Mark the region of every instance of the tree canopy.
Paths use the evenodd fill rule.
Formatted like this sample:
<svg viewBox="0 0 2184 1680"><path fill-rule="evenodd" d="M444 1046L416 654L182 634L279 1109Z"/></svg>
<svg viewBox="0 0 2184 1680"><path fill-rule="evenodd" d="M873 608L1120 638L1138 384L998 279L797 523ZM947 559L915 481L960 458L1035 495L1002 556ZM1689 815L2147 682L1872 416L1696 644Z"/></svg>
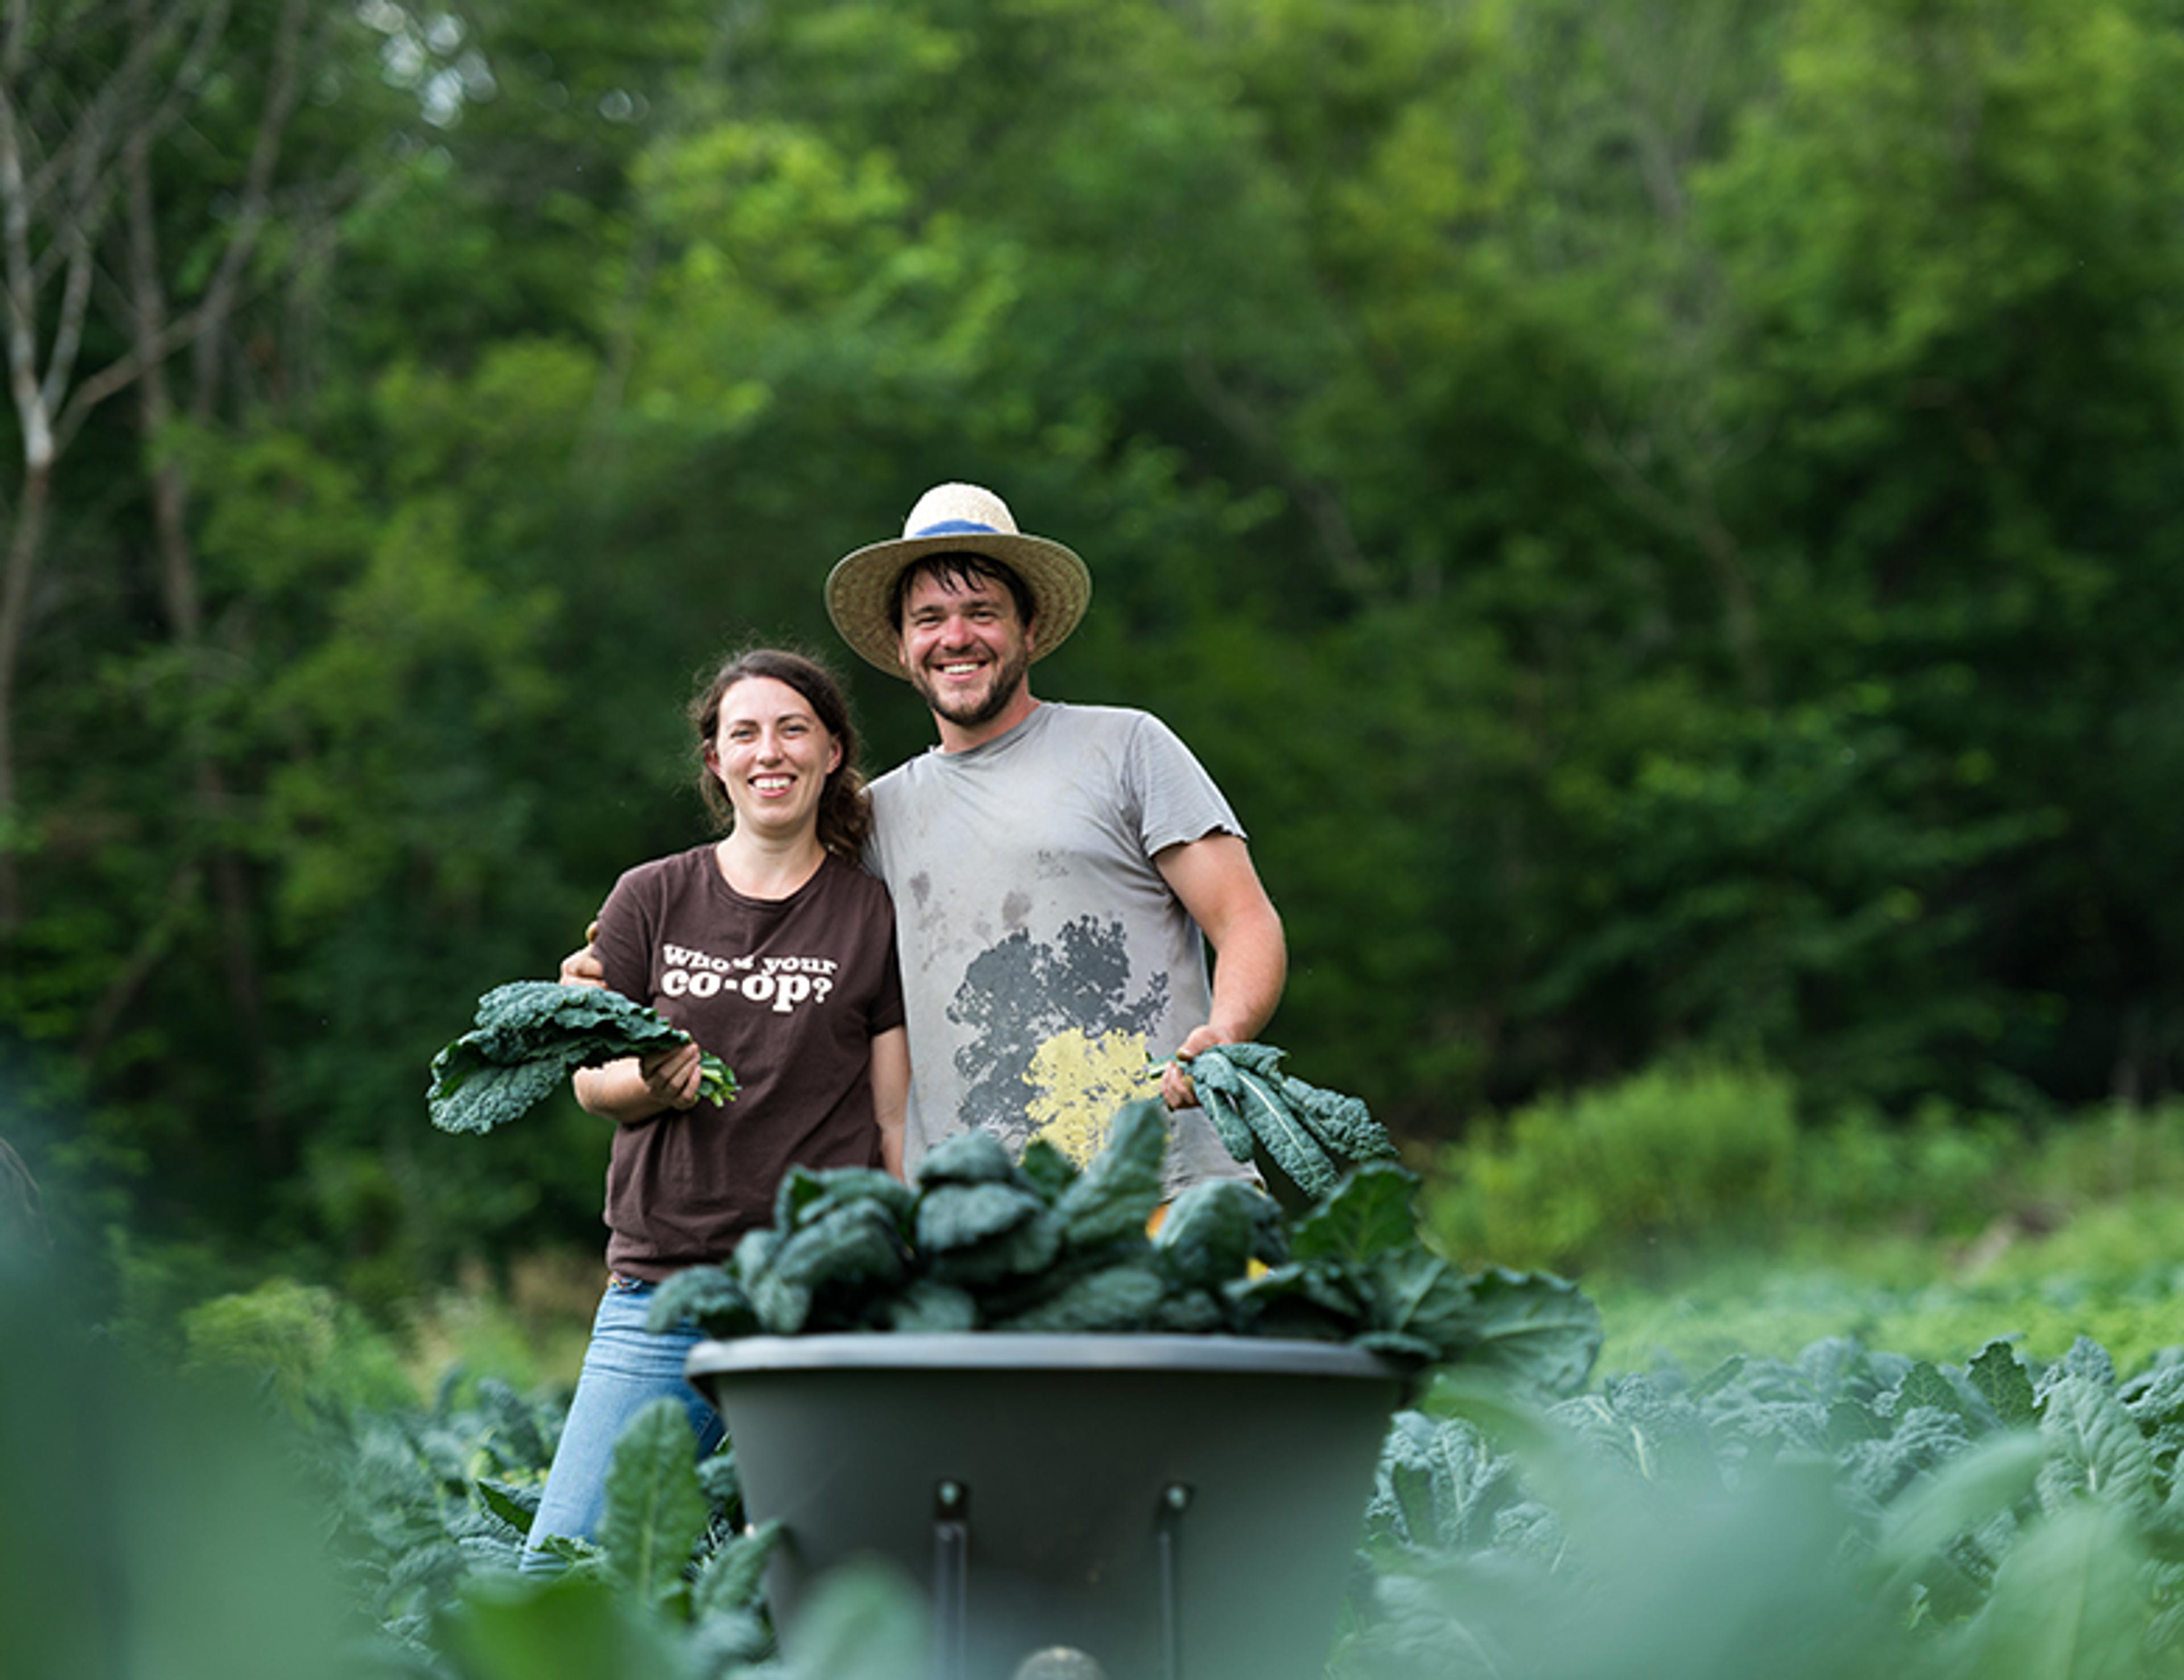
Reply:
<svg viewBox="0 0 2184 1680"><path fill-rule="evenodd" d="M797 641L848 670L819 604L825 569L944 478L984 481L1093 566L1091 616L1037 676L1043 695L1145 705L1176 726L1230 794L1290 932L1294 976L1275 1031L1306 1077L1363 1095L1400 1136L1450 1134L1477 1112L1702 1048L1777 1065L1815 1102L1903 1106L1928 1093L2024 1110L2157 1096L2184 1083L2184 910L2176 899L2184 719L2184 14L2159 0L755 0L602 11L553 0L314 8L296 0L55 0L0 23L0 204L11 376L0 620L0 1124L78 1207L208 1243L309 1244L370 1293L465 1253L588 1229L605 1141L573 1110L492 1139L446 1139L424 1124L425 1067L491 985L551 971L621 869L701 834L681 711L691 672L743 641ZM923 748L930 726L905 687L850 671L873 769Z"/></svg>

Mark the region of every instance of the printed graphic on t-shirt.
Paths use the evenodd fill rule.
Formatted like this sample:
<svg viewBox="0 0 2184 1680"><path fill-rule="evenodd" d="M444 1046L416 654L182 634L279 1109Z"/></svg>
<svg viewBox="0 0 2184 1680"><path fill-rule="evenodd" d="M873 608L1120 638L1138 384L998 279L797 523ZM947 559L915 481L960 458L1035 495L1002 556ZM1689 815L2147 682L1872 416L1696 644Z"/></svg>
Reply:
<svg viewBox="0 0 2184 1680"><path fill-rule="evenodd" d="M1109 1121L1123 1104L1156 1093L1160 1076L1149 1071L1148 1043L1145 1034L1117 1032L1093 1035L1072 1027L1042 1042L1034 1052L1025 1079L1034 1093L1026 1108L1032 1136L1044 1138L1080 1166L1089 1163L1105 1143Z"/></svg>
<svg viewBox="0 0 2184 1680"><path fill-rule="evenodd" d="M662 945L663 970L659 986L665 997L706 999L719 995L735 996L780 1014L788 1014L807 1001L823 1003L833 986L838 965L833 959L778 955L719 957L672 943Z"/></svg>
<svg viewBox="0 0 2184 1680"><path fill-rule="evenodd" d="M1127 1100L1150 1093L1146 1046L1167 1010L1169 976L1157 971L1139 986L1132 975L1123 924L1086 915L1062 926L1053 943L1036 943L1021 928L972 960L947 1016L966 1035L953 1060L965 1088L961 1123L990 1129L1018 1154L1034 1136L1044 1136L1079 1164L1096 1154L1115 1110Z"/></svg>

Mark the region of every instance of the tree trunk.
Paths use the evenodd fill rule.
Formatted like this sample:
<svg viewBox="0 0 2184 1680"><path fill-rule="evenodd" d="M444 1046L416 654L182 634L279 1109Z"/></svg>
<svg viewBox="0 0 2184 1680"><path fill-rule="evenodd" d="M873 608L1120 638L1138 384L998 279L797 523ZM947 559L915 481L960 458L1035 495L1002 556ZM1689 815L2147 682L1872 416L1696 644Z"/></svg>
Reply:
<svg viewBox="0 0 2184 1680"><path fill-rule="evenodd" d="M26 461L22 488L8 547L4 579L0 579L0 938L13 934L20 924L23 910L17 854L22 840L15 751L16 735L14 702L20 654L27 633L33 582L43 544L53 471L52 459L32 457Z"/></svg>
<svg viewBox="0 0 2184 1680"><path fill-rule="evenodd" d="M144 370L138 381L139 409L148 459L162 593L172 640L182 652L192 689L203 681L200 648L204 616L200 577L188 527L189 487L184 468L160 448L173 414L162 348L168 331L170 312L160 265L148 136L135 136L125 152L131 303L138 355ZM242 1046L242 1079L264 1166L276 1171L286 1165L287 1127L272 1096L270 1061L249 887L242 861L225 837L230 803L223 774L204 737L202 717L193 710L183 733L197 812L180 837L188 853L203 845L214 896L228 999ZM195 346L198 368L216 367L228 312L224 307L201 315ZM238 231L237 242L251 240L253 233Z"/></svg>

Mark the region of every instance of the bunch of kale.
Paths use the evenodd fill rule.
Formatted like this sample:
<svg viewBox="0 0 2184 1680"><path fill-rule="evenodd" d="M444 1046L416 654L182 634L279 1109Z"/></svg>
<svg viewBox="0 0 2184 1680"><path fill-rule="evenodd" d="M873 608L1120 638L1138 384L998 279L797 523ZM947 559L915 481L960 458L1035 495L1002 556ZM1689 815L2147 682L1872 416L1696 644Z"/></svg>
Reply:
<svg viewBox="0 0 2184 1680"><path fill-rule="evenodd" d="M521 1116L558 1089L575 1070L688 1042L690 1037L649 1009L605 987L530 981L505 984L485 993L476 1007L474 1028L441 1049L433 1059L427 1101L432 1122L444 1131L486 1132ZM707 1053L702 1059L701 1098L717 1104L733 1100L736 1088L733 1074L719 1059Z"/></svg>
<svg viewBox="0 0 2184 1680"><path fill-rule="evenodd" d="M1589 1366L1601 1337L1592 1304L1562 1279L1496 1271L1467 1277L1419 1243L1411 1208L1415 1176L1385 1163L1362 1167L1291 1227L1274 1200L1241 1181L1202 1182L1177 1198L1154 1233L1146 1228L1161 1200L1167 1130L1163 1106L1147 1100L1119 1111L1103 1152L1082 1171L1040 1139L1015 1163L993 1134L974 1130L949 1139L923 1158L914 1186L870 1169L792 1170L777 1193L773 1227L745 1236L729 1265L692 1267L660 1286L650 1313L655 1331L693 1319L711 1337L850 1331L1212 1333L1340 1341L1424 1364L1459 1360L1515 1366Z"/></svg>
<svg viewBox="0 0 2184 1680"><path fill-rule="evenodd" d="M1257 1043L1234 1043L1212 1047L1192 1056L1187 1065L1200 1103L1234 1159L1246 1163L1253 1159L1255 1141L1306 1195L1318 1199L1332 1193L1340 1178L1336 1160L1357 1162L1391 1160L1398 1154L1394 1143L1359 1098L1306 1083L1280 1071L1284 1050Z"/></svg>

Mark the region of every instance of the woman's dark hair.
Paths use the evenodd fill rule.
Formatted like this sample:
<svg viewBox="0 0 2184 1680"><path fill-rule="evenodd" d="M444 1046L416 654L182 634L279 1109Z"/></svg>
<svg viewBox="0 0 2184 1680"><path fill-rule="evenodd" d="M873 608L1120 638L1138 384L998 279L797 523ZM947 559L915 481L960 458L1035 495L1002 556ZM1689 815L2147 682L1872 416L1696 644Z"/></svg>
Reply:
<svg viewBox="0 0 2184 1680"><path fill-rule="evenodd" d="M724 831L733 825L733 809L719 780L705 764L705 752L716 735L722 704L731 687L749 677L772 678L789 686L810 704L818 721L841 747L840 764L825 778L816 814L816 837L826 849L853 862L859 859L872 825L869 801L857 763L858 742L846 699L838 681L827 668L812 657L780 648L758 648L738 652L717 669L691 703L688 714L697 736L700 797Z"/></svg>

